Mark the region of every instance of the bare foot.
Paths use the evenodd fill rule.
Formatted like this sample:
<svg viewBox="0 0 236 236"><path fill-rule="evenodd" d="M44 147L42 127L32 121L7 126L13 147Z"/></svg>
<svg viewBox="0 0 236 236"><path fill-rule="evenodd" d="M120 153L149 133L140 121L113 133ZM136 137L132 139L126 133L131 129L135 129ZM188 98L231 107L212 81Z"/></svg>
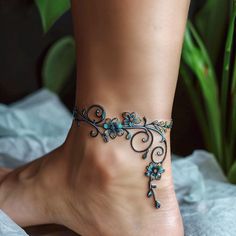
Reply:
<svg viewBox="0 0 236 236"><path fill-rule="evenodd" d="M183 224L175 194L172 180L170 158L169 153L164 165L166 171L158 184L157 195L162 205L160 209L155 209L152 200L146 197L147 187L147 178L143 177L147 162L131 149L128 143L122 137L105 144L98 138L92 138L88 136L89 129L81 126L78 133L78 127L73 125L66 142L59 148L44 157L34 162L7 174L0 186L0 207L5 212L17 223L22 226L42 224L61 224L84 236L100 235L105 236L119 236L168 235L183 236Z"/></svg>

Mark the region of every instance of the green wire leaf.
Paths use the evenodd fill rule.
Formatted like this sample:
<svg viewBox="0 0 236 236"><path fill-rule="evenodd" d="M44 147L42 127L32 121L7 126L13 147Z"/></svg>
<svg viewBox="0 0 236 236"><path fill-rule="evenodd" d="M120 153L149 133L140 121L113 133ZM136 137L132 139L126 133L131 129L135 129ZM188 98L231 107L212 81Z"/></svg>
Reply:
<svg viewBox="0 0 236 236"><path fill-rule="evenodd" d="M42 74L44 86L53 91L57 93L60 93L68 78L72 73L75 65L75 45L74 38L70 36L65 36L65 37L57 41L49 50L44 61L43 66Z"/></svg>
<svg viewBox="0 0 236 236"><path fill-rule="evenodd" d="M46 33L58 19L59 18L70 8L70 0L35 0L35 2L38 8L41 18L44 32Z"/></svg>
<svg viewBox="0 0 236 236"><path fill-rule="evenodd" d="M151 190L149 190L147 194L147 196L149 199L152 195L153 197L153 191Z"/></svg>

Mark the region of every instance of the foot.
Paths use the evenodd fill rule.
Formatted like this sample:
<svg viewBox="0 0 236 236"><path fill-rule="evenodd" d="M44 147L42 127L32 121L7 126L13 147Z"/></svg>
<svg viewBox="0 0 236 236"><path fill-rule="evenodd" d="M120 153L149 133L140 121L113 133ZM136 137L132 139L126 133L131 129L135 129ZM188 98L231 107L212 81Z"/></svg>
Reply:
<svg viewBox="0 0 236 236"><path fill-rule="evenodd" d="M82 126L78 128L74 123L66 142L59 148L44 157L5 175L0 187L0 207L5 212L17 223L22 226L54 223L63 225L84 236L96 235L109 236L125 235L130 236L157 235L168 235L183 236L183 224L174 190L171 172L170 150L163 165L166 170L157 186L157 197L161 204L161 209L155 209L152 199L146 197L148 178L144 176L145 168L149 162L141 158L132 150L128 141L123 136L105 144L99 137L95 138L89 137L90 127Z"/></svg>

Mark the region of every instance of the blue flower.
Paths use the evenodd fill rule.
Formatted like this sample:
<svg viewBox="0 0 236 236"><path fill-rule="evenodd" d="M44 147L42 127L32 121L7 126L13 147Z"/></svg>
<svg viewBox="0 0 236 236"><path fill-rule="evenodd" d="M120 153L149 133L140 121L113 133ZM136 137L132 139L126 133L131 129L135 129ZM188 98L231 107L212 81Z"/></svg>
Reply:
<svg viewBox="0 0 236 236"><path fill-rule="evenodd" d="M138 124L142 121L141 120L137 115L135 112L129 113L130 112L126 112L122 114L123 118L124 118L123 123L125 126L132 127L136 124Z"/></svg>
<svg viewBox="0 0 236 236"><path fill-rule="evenodd" d="M108 136L113 139L124 134L123 126L121 122L116 118L113 118L112 120L108 118L107 120L106 118L104 125L103 123L103 127L105 130L104 134L107 138Z"/></svg>
<svg viewBox="0 0 236 236"><path fill-rule="evenodd" d="M164 173L165 170L164 169L161 165L153 162L152 161L149 165L149 166L146 167L147 171L145 173L146 176L151 178L154 179L159 180L161 178L161 174Z"/></svg>

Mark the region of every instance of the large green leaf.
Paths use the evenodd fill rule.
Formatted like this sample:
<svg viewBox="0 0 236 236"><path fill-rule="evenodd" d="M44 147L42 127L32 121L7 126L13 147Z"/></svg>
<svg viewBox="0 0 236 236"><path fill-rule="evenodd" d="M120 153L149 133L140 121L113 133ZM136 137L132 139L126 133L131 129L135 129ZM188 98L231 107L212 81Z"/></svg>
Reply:
<svg viewBox="0 0 236 236"><path fill-rule="evenodd" d="M49 50L44 61L43 66L42 74L44 86L53 91L57 93L61 93L60 92L71 74L73 71L75 64L75 43L73 37L69 36L67 36L57 41Z"/></svg>
<svg viewBox="0 0 236 236"><path fill-rule="evenodd" d="M199 95L198 91L194 83L193 77L191 74L184 65L182 62L180 68L180 73L186 86L187 90L188 93L190 97L195 110L194 110L198 121L201 128L201 130L204 140L205 144L208 149L208 150L212 150L214 148L211 147L212 143L209 139L209 133L208 126L206 122L206 116L204 108L201 103L201 99Z"/></svg>
<svg viewBox="0 0 236 236"><path fill-rule="evenodd" d="M35 2L39 10L39 11L42 21L43 29L46 33L57 20L60 17L70 8L70 0L35 0Z"/></svg>
<svg viewBox="0 0 236 236"><path fill-rule="evenodd" d="M231 90L232 94L234 92L236 92L236 54L235 56L234 63L233 74L233 78Z"/></svg>
<svg viewBox="0 0 236 236"><path fill-rule="evenodd" d="M222 44L223 43L225 34L224 34L227 23L228 16L231 0L207 0L204 6L198 13L195 18L196 25L208 49L209 54L214 63L215 63L218 58Z"/></svg>
<svg viewBox="0 0 236 236"><path fill-rule="evenodd" d="M219 103L218 85L217 84L215 72L208 54L204 45L202 41L191 23L189 22L186 30L183 51L182 56L184 61L189 67L197 78L203 96L206 114L207 129L208 134L210 138L209 139L211 150L216 156L218 158L219 162L223 164L223 152L221 118ZM206 127L204 124L201 129L205 129Z"/></svg>
<svg viewBox="0 0 236 236"><path fill-rule="evenodd" d="M235 148L236 140L235 142L236 138L236 53L232 58L235 60L231 62L232 68L228 65L229 68L228 68L230 72L232 69L232 82L230 90L230 95L231 107L230 105L231 110L230 115L231 115L230 125L230 129L229 127L230 134L229 138L230 142L230 150L231 158L229 163L230 165L233 161L234 155L233 155L236 151L236 146ZM228 42L229 46L231 43L231 49L236 47L236 44L234 39L233 36L236 33L231 31L235 31L236 17L236 0L234 2L232 19L231 23L228 34L229 36L232 40L232 43ZM229 51L229 55L233 52ZM230 82L229 80L228 84Z"/></svg>
<svg viewBox="0 0 236 236"><path fill-rule="evenodd" d="M233 46L233 41L235 29L236 13L236 6L234 6L234 9L232 17L230 21L230 23L227 37L225 51L223 67L222 83L221 88L221 104L223 120L222 119L223 124L226 124L226 118L228 101L230 89L229 87L230 83L230 79L229 74L230 76L231 55Z"/></svg>

